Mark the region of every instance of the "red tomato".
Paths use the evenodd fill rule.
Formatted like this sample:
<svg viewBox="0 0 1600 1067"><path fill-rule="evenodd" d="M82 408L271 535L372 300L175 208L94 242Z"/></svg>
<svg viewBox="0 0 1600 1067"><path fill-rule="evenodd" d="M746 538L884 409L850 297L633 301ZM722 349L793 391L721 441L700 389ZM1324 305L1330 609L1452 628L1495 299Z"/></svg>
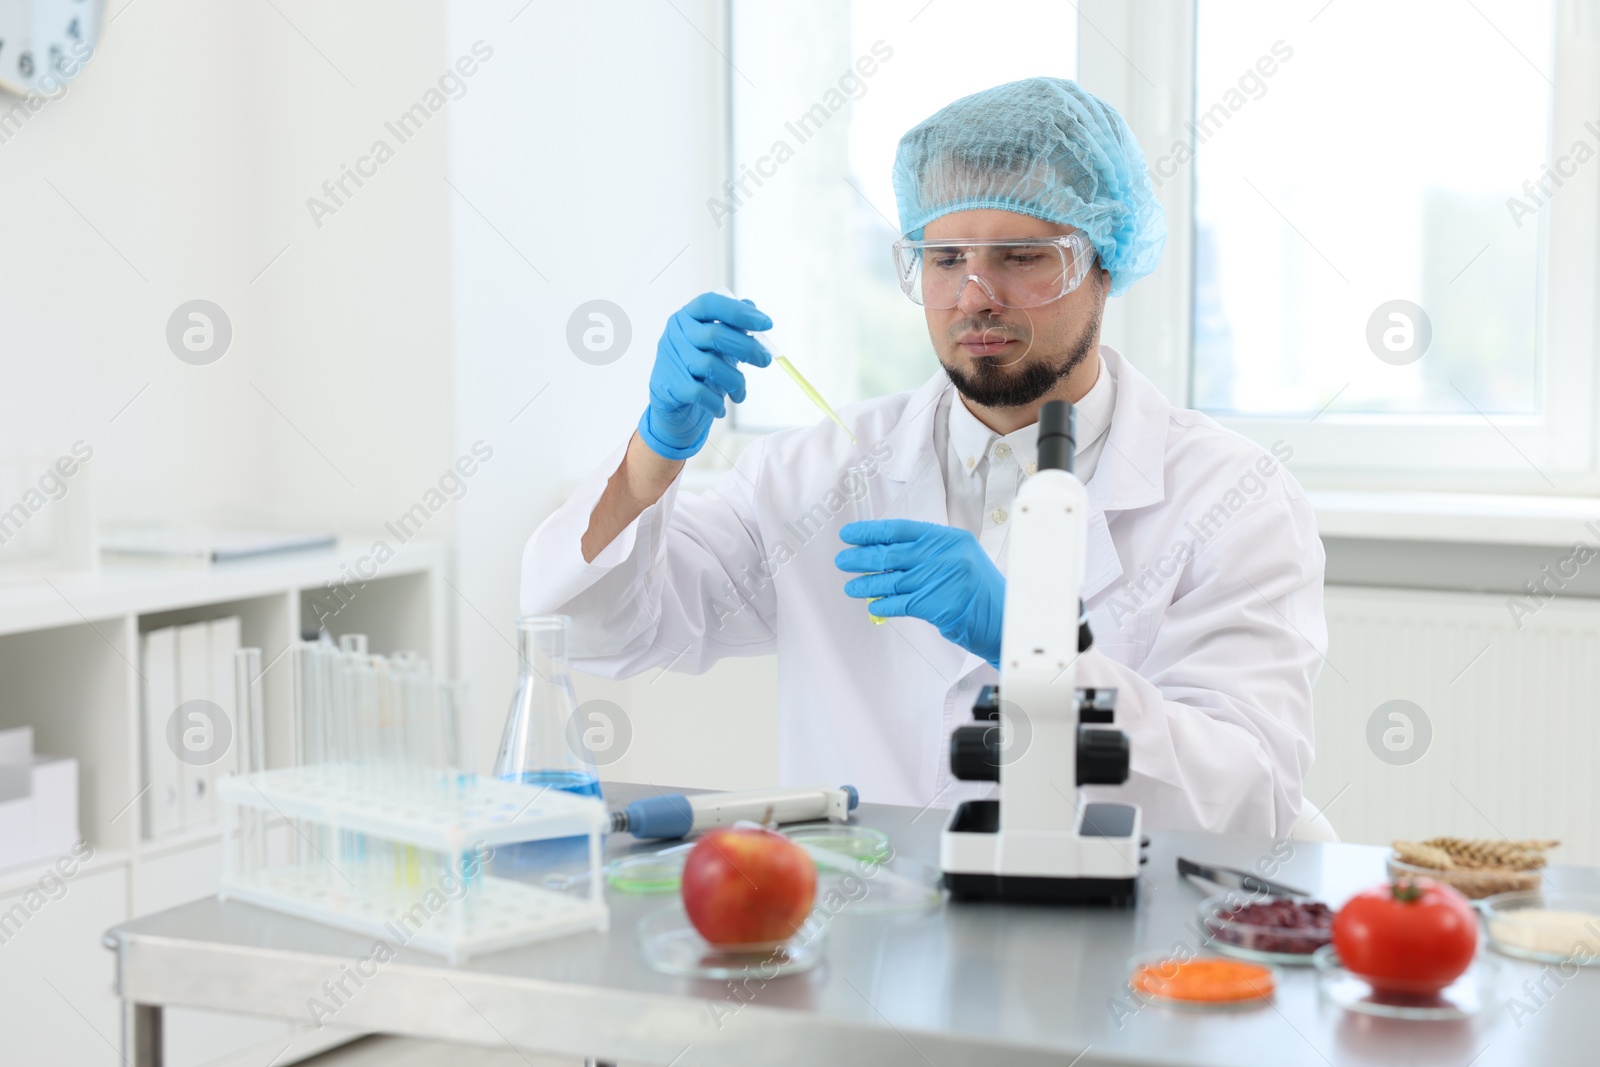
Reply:
<svg viewBox="0 0 1600 1067"><path fill-rule="evenodd" d="M688 856L682 881L682 900L692 924L705 940L718 945L754 945L785 941L796 933L812 909L816 885L816 869L810 856L787 837L759 828L724 828L707 831Z"/></svg>
<svg viewBox="0 0 1600 1067"><path fill-rule="evenodd" d="M1339 911L1333 921L1332 940L1343 967L1383 992L1417 996L1433 994L1449 985L1469 967L1477 948L1478 922L1474 908L1458 890L1425 878L1414 878L1376 886L1352 897Z"/></svg>

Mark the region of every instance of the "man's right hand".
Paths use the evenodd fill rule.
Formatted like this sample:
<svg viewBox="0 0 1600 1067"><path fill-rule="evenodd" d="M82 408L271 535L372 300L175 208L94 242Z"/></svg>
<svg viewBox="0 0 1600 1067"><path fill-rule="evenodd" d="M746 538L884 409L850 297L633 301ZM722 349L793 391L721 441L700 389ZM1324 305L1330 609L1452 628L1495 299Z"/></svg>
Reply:
<svg viewBox="0 0 1600 1067"><path fill-rule="evenodd" d="M725 397L741 403L746 395L744 376L737 366L741 362L764 368L771 363L771 354L750 332L770 330L773 321L750 302L715 293L703 293L671 317L660 340L649 386L650 402L637 427L641 439L655 454L670 460L686 460L698 452L706 440L714 419L726 413Z"/></svg>

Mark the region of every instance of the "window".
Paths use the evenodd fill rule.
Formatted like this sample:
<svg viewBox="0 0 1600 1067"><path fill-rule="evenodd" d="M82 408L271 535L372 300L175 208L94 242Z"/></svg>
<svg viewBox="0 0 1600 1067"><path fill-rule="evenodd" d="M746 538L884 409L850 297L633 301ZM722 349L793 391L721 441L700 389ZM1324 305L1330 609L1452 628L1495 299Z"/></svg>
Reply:
<svg viewBox="0 0 1600 1067"><path fill-rule="evenodd" d="M1550 0L1263 2L1256 0L1197 0L1194 13L1193 162L1189 174L1173 174L1174 222L1190 226L1187 393L1190 403L1263 443L1281 438L1295 442L1298 468L1311 483L1551 492L1579 487L1593 466L1594 300L1600 192L1600 118L1593 8Z"/></svg>
<svg viewBox="0 0 1600 1067"><path fill-rule="evenodd" d="M834 405L917 387L937 370L921 309L904 297L894 277L890 247L899 234L890 170L901 134L951 101L992 85L1037 75L1074 77L1077 16L1071 5L1055 0L1004 0L981 7L914 0L859 0L777 5L759 0L733 0L731 7L731 187L720 211L732 232L734 291L755 301L775 319L770 345L793 361ZM764 375L735 415L740 430L762 430L814 422L818 413L786 377Z"/></svg>
<svg viewBox="0 0 1600 1067"><path fill-rule="evenodd" d="M1523 0L1479 0L1478 8L1457 2L1348 2L1303 28L1281 18L1282 3L1201 0L1197 16L1195 122L1206 139L1195 155L1193 403L1211 413L1311 416L1326 406L1339 413L1539 413L1538 298L1541 225L1534 204L1508 212L1527 198L1523 183L1539 179L1550 143L1553 45L1551 5ZM1364 345L1374 313L1378 357ZM1231 110L1223 100L1243 89L1248 99ZM1404 306L1384 307L1401 299L1422 308L1426 321Z"/></svg>
<svg viewBox="0 0 1600 1067"><path fill-rule="evenodd" d="M1169 219L1170 238L1161 268L1107 308L1103 336L1178 403L1196 407L1262 443L1292 442L1297 472L1308 484L1487 491L1600 492L1595 446L1600 260L1600 13L1580 0L1174 0L1159 18L1123 0L1011 0L982 6L890 0L783 5L730 0L732 173L727 219L735 286L774 314L773 340L836 404L916 386L935 371L920 311L898 292L887 247L897 233L889 167L900 134L953 98L1037 73L1073 77L1121 111L1143 146ZM758 431L816 419L800 393L776 378L740 406L739 427Z"/></svg>

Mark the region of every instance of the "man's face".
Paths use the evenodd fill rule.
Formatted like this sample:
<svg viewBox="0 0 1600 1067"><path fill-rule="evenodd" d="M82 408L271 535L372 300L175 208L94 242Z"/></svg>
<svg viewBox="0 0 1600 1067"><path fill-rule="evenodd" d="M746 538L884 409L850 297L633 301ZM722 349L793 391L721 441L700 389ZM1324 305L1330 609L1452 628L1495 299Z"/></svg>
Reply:
<svg viewBox="0 0 1600 1067"><path fill-rule="evenodd" d="M936 355L958 390L970 401L988 407L1019 407L1039 401L1096 349L1106 286L1102 271L1096 263L1078 289L1044 306L1024 309L1002 307L977 283L967 282L954 309L924 309ZM927 224L923 239L939 241L1027 239L1070 234L1073 228L1002 210L986 209L949 213Z"/></svg>

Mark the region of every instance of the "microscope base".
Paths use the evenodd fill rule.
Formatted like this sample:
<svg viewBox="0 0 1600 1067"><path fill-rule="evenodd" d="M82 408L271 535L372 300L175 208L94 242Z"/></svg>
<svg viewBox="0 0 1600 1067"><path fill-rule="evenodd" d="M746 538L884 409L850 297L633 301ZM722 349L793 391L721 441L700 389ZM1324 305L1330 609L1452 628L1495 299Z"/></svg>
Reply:
<svg viewBox="0 0 1600 1067"><path fill-rule="evenodd" d="M945 872L944 883L954 901L983 901L1050 903L1116 907L1134 907L1137 903L1137 878L1056 877L980 874Z"/></svg>
<svg viewBox="0 0 1600 1067"><path fill-rule="evenodd" d="M1134 907L1137 902L1137 870L1142 844L1138 830L1138 809L1130 805L1088 805L1085 809L1085 828L1060 833L1060 850L1052 843L1051 850L1064 866L1045 874L1036 868L1028 873L995 870L1007 866L1000 860L1002 835L998 799L967 801L956 808L940 845L944 884L956 901L992 900L1120 907ZM1102 873L1078 874L1068 872L1088 868ZM1100 833L1094 832L1096 808ZM1005 850L1013 856L1022 850L1014 848ZM1108 859L1114 873L1106 874Z"/></svg>

